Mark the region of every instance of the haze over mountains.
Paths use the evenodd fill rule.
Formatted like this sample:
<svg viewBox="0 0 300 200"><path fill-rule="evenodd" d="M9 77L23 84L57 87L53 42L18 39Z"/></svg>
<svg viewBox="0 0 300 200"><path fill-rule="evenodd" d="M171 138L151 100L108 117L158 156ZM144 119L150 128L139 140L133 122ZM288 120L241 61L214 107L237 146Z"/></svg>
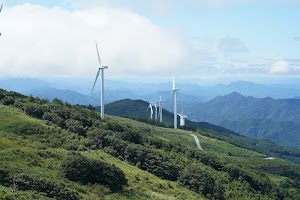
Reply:
<svg viewBox="0 0 300 200"><path fill-rule="evenodd" d="M177 86L181 89L178 94L178 102L180 105L184 101L185 104L204 102L206 102L220 95L226 95L233 92L237 92L245 96L252 96L258 98L268 97L285 99L290 98L299 98L300 94L300 82L299 80L289 84L270 84L272 85L259 84L243 81L237 81L226 84L206 85L188 84L184 84L185 81L179 81ZM73 104L86 104L99 105L99 96L96 92L92 95L90 94L93 82L93 79L46 79L46 81L30 78L13 78L9 79L4 79L0 80L0 87L7 90L19 92L28 95L32 94L34 96L45 98L51 100L55 97ZM135 99L142 99L148 101L152 100L153 102L158 100L158 96L162 95L166 108L171 110L171 86L171 82L155 83L149 83L125 81L113 80L105 80L106 94L105 102L108 103L126 98ZM96 86L96 91L99 91L99 86Z"/></svg>

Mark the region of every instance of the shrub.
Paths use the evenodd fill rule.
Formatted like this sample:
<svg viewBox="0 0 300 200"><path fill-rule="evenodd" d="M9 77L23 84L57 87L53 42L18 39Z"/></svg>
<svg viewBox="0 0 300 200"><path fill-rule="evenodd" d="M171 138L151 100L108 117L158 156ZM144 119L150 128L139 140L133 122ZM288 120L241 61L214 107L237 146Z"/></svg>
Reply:
<svg viewBox="0 0 300 200"><path fill-rule="evenodd" d="M35 191L39 193L41 193L47 197L65 200L76 200L80 199L80 198L77 192L73 191L68 188L62 183L57 181L53 181L47 178L42 177L34 174L18 173L14 173L9 170L4 168L0 168L0 185L3 185L8 187L12 187L12 186L19 190L28 191ZM9 193L5 193L6 196ZM1 200L1 196L0 194L0 198Z"/></svg>
<svg viewBox="0 0 300 200"><path fill-rule="evenodd" d="M79 135L85 136L86 135L86 131L83 127L82 123L79 121L71 119L69 119L65 121L66 125L66 126L69 131L75 133Z"/></svg>
<svg viewBox="0 0 300 200"><path fill-rule="evenodd" d="M90 184L99 183L108 186L112 191L116 191L121 190L123 186L127 184L127 180L123 172L119 169L102 161L89 158L80 154L75 152L70 152L63 161L61 165L61 171L62 175L72 181L79 182L83 184L92 183Z"/></svg>
<svg viewBox="0 0 300 200"><path fill-rule="evenodd" d="M45 196L52 198L62 199L67 200L75 200L80 199L80 198L77 192L72 191L66 187L66 186L59 182L54 182L47 178L42 177L34 175L22 173L19 173L13 176L13 184L17 189L22 190L34 190L41 193L45 193Z"/></svg>
<svg viewBox="0 0 300 200"><path fill-rule="evenodd" d="M122 133L121 134L121 139L134 143L139 144L143 143L142 142L142 138L141 134L135 131L126 131Z"/></svg>
<svg viewBox="0 0 300 200"><path fill-rule="evenodd" d="M34 117L37 118L41 119L44 113L41 105L40 105L36 103L26 103L24 107L24 110L26 114Z"/></svg>
<svg viewBox="0 0 300 200"><path fill-rule="evenodd" d="M13 105L15 100L14 99L14 98L9 96L5 96L5 97L1 99L1 102L5 105Z"/></svg>
<svg viewBox="0 0 300 200"><path fill-rule="evenodd" d="M204 171L196 167L192 166L185 169L181 172L178 178L179 183L191 190L196 192L200 194L200 195L204 195L206 196L209 194L214 194L214 188L215 182L213 178L208 174Z"/></svg>

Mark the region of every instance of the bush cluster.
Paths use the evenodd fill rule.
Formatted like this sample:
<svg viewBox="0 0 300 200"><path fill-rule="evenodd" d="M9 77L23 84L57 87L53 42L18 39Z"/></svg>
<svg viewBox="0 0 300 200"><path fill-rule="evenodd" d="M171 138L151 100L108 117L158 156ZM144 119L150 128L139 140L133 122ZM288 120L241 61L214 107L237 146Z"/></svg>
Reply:
<svg viewBox="0 0 300 200"><path fill-rule="evenodd" d="M75 152L70 152L62 162L61 165L61 171L62 175L72 181L79 182L83 184L92 183L90 184L99 183L108 186L112 191L116 191L120 190L127 184L127 180L124 174L121 170L116 167L99 160L92 159Z"/></svg>
<svg viewBox="0 0 300 200"><path fill-rule="evenodd" d="M76 192L70 189L65 185L62 183L58 181L52 181L51 179L40 176L34 174L22 173L24 172L14 173L12 172L7 169L0 168L0 185L3 185L8 187L12 187L12 186L19 190L27 191L28 190L32 190L45 195L46 197L59 199L64 200L79 200L80 198L79 194Z"/></svg>

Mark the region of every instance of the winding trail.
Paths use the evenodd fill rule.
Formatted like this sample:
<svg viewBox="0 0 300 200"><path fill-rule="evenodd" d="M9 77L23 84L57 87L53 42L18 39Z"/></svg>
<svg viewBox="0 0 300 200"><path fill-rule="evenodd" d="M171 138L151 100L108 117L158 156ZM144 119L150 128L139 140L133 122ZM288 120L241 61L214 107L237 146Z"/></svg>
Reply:
<svg viewBox="0 0 300 200"><path fill-rule="evenodd" d="M199 150L200 149L202 151L203 151L202 146L201 148L200 142L197 136L193 134L189 134L193 137L194 137L196 144Z"/></svg>

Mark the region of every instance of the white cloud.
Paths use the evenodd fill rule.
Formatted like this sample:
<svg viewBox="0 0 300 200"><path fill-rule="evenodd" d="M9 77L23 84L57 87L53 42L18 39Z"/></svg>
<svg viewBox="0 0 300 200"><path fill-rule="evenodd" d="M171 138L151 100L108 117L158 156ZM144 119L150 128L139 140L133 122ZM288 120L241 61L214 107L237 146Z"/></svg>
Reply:
<svg viewBox="0 0 300 200"><path fill-rule="evenodd" d="M110 66L107 72L111 75L159 75L169 73L172 67L178 67L185 60L188 53L184 43L180 34L177 34L176 30L170 30L164 29L154 24L146 18L142 16L125 9L104 6L71 11L56 7L51 8L30 4L25 4L6 8L2 14L0 20L2 36L0 40L0 73L2 76L9 75L22 75L26 76L47 75L67 75L72 76L95 75L97 68L97 60L94 42L95 38L98 41L102 59L102 64Z"/></svg>
<svg viewBox="0 0 300 200"><path fill-rule="evenodd" d="M268 67L268 73L275 74L288 74L292 72L293 71L293 67L291 66L290 65L287 61L283 60L278 60L274 62Z"/></svg>

